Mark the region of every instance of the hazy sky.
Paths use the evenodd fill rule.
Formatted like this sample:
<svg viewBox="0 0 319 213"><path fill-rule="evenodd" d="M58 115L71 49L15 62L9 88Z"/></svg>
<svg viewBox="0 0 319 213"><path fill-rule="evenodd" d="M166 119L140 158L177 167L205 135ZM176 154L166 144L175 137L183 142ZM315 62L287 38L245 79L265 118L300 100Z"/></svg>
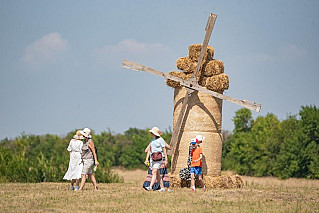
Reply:
<svg viewBox="0 0 319 213"><path fill-rule="evenodd" d="M117 133L123 132L131 127L146 128L157 126L164 130L172 126L173 102L173 89L167 86L164 79L147 73L137 72L121 68L121 61L125 58L165 72L176 70L176 58L187 56L189 45L204 42L204 30L209 13L214 13L218 15L210 43L215 49L215 58L223 61L230 80L230 88L225 94L236 98L251 100L262 104L261 113L253 113L254 118L272 113L284 120L288 114L297 114L302 105L319 105L319 41L319 25L318 21L319 1L315 0L300 1L288 0L277 0L259 1L243 0L239 1L195 0L154 1L150 0L87 1L0 0L0 74L0 139L7 137L12 138L18 136L23 132L30 134L42 134L49 133L62 135L74 129L89 127L97 132L109 129ZM224 101L223 114L223 129L233 130L232 117L240 107Z"/></svg>

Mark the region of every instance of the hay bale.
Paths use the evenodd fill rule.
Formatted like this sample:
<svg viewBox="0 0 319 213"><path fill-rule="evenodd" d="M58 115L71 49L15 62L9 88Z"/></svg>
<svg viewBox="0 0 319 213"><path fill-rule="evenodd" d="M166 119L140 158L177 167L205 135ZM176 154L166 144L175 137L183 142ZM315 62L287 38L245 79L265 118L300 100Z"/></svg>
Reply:
<svg viewBox="0 0 319 213"><path fill-rule="evenodd" d="M176 65L179 70L183 70L183 72L187 74L192 73L195 71L197 64L197 62L193 62L189 57L181 57L177 59L176 64Z"/></svg>
<svg viewBox="0 0 319 213"><path fill-rule="evenodd" d="M224 65L222 61L218 60L212 60L208 62L204 68L202 72L203 75L207 77L212 77L210 76L218 75L224 73Z"/></svg>
<svg viewBox="0 0 319 213"><path fill-rule="evenodd" d="M228 75L223 73L224 74L215 75L217 76L208 77L206 81L206 88L213 91L217 92L221 92L228 89L229 87L229 79Z"/></svg>
<svg viewBox="0 0 319 213"><path fill-rule="evenodd" d="M231 175L211 176L205 176L203 177L206 188L223 189L243 188L244 187L244 183L241 177L242 176L237 175ZM175 187L177 188L190 187L190 180L183 180L177 175L169 174L170 182L170 186L174 188ZM200 182L197 178L195 181L195 186L196 188L200 188L202 187Z"/></svg>
<svg viewBox="0 0 319 213"><path fill-rule="evenodd" d="M186 74L182 72L178 71L170 71L168 74L178 77L184 80L186 79ZM166 79L166 84L169 86L174 88L181 87L180 83L179 82L168 79Z"/></svg>
<svg viewBox="0 0 319 213"><path fill-rule="evenodd" d="M202 46L202 44L194 44L188 47L189 53L189 57L192 61L197 62L199 58ZM212 60L213 58L214 53L214 49L213 47L208 45L205 53L204 56L203 60Z"/></svg>

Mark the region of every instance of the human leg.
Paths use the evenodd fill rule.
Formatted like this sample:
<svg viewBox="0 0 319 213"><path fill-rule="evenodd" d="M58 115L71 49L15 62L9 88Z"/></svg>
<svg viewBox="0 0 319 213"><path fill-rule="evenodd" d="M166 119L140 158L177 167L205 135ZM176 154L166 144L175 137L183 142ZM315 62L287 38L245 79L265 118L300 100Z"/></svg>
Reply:
<svg viewBox="0 0 319 213"><path fill-rule="evenodd" d="M195 168L193 167L190 168L191 178L191 189L194 190L195 190Z"/></svg>
<svg viewBox="0 0 319 213"><path fill-rule="evenodd" d="M163 179L161 178L159 169L158 169L156 174L156 178L160 186L161 190L164 189L165 191L163 183Z"/></svg>
<svg viewBox="0 0 319 213"><path fill-rule="evenodd" d="M99 190L98 189L97 185L96 180L93 174L88 174L88 175L91 180L95 190Z"/></svg>
<svg viewBox="0 0 319 213"><path fill-rule="evenodd" d="M153 185L154 185L155 181L157 178L157 173L158 169L157 168L153 168L152 171L152 177L150 185L150 189L152 189Z"/></svg>
<svg viewBox="0 0 319 213"><path fill-rule="evenodd" d="M82 190L84 188L86 180L86 176L87 175L83 174L81 176L81 185L79 189L80 190Z"/></svg>

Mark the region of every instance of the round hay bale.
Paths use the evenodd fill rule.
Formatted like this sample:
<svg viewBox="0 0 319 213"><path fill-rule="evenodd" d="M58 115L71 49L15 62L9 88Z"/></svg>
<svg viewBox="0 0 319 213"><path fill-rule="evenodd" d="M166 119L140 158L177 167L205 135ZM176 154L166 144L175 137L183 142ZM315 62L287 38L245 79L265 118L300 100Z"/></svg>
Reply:
<svg viewBox="0 0 319 213"><path fill-rule="evenodd" d="M178 77L184 80L185 80L186 76L186 74L182 72L178 71L170 71L168 74ZM180 83L179 82L168 79L166 79L166 84L169 86L174 88L181 87Z"/></svg>
<svg viewBox="0 0 319 213"><path fill-rule="evenodd" d="M199 62L198 61L202 47L202 44L194 44L188 47L189 53L189 57L192 61L197 62ZM208 45L205 53L204 56L203 60L212 60L213 58L214 53L214 49L213 47Z"/></svg>
<svg viewBox="0 0 319 213"><path fill-rule="evenodd" d="M237 175L231 175L211 176L205 176L203 177L204 183L206 188L221 189L227 189L242 188L244 187L244 183L240 175L235 174ZM173 188L177 188L190 187L190 180L184 180L180 179L179 175L171 174L169 174L170 180L170 186ZM198 188L202 188L201 184L197 178L195 181L195 187Z"/></svg>
<svg viewBox="0 0 319 213"><path fill-rule="evenodd" d="M206 88L213 91L217 92L221 92L228 89L229 87L229 79L228 75L223 73L224 74L215 75L217 76L208 77L206 81Z"/></svg>
<svg viewBox="0 0 319 213"><path fill-rule="evenodd" d="M218 74L224 73L224 65L222 61L218 60L212 60L208 62L205 67L202 73L205 76L210 77L216 75L220 75Z"/></svg>
<svg viewBox="0 0 319 213"><path fill-rule="evenodd" d="M179 70L183 70L183 72L187 74L192 73L195 71L197 64L197 62L192 62L190 58L188 57L181 57L177 59L176 64L176 65Z"/></svg>

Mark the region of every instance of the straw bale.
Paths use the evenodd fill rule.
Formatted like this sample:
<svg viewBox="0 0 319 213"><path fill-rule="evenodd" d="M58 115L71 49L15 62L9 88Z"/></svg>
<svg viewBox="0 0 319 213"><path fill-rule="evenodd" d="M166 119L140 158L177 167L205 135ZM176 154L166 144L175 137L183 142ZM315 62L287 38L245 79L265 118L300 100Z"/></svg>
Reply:
<svg viewBox="0 0 319 213"><path fill-rule="evenodd" d="M182 72L178 71L172 71L167 74L169 74L180 78L184 80L185 80L186 76L186 74ZM169 86L174 88L181 87L180 83L179 82L168 79L166 79L166 84Z"/></svg>
<svg viewBox="0 0 319 213"><path fill-rule="evenodd" d="M221 189L225 189L242 188L244 187L244 183L241 177L241 176L237 175L231 175L211 176L204 176L203 178L206 188ZM170 185L172 188L185 187L190 187L190 180L183 180L177 175L173 174L169 174L170 180ZM197 178L195 181L195 187L198 188L202 188L201 184Z"/></svg>
<svg viewBox="0 0 319 213"><path fill-rule="evenodd" d="M190 131L211 132L220 133L221 131L222 113L221 115L222 109L222 100L202 92L194 92L189 99L187 110L188 115L184 122L182 127L182 131ZM186 88L175 88L174 93L174 105L173 124L173 128L177 121L182 105L182 103L186 94Z"/></svg>
<svg viewBox="0 0 319 213"><path fill-rule="evenodd" d="M188 47L189 53L189 57L192 61L197 62L199 58L202 46L202 44L194 44ZM205 53L204 56L203 60L212 60L213 58L214 53L214 49L213 47L208 45Z"/></svg>
<svg viewBox="0 0 319 213"><path fill-rule="evenodd" d="M224 65L222 61L218 60L212 60L208 62L204 68L204 69L202 73L205 76L210 77L216 75L218 75L224 73Z"/></svg>
<svg viewBox="0 0 319 213"><path fill-rule="evenodd" d="M229 87L229 79L228 75L223 73L224 74L215 75L217 76L208 77L206 81L206 88L213 91L218 92L220 92L228 89Z"/></svg>
<svg viewBox="0 0 319 213"><path fill-rule="evenodd" d="M183 70L183 72L187 74L192 73L195 71L197 64L197 62L193 62L189 57L181 57L177 59L176 64L176 65L179 70Z"/></svg>

